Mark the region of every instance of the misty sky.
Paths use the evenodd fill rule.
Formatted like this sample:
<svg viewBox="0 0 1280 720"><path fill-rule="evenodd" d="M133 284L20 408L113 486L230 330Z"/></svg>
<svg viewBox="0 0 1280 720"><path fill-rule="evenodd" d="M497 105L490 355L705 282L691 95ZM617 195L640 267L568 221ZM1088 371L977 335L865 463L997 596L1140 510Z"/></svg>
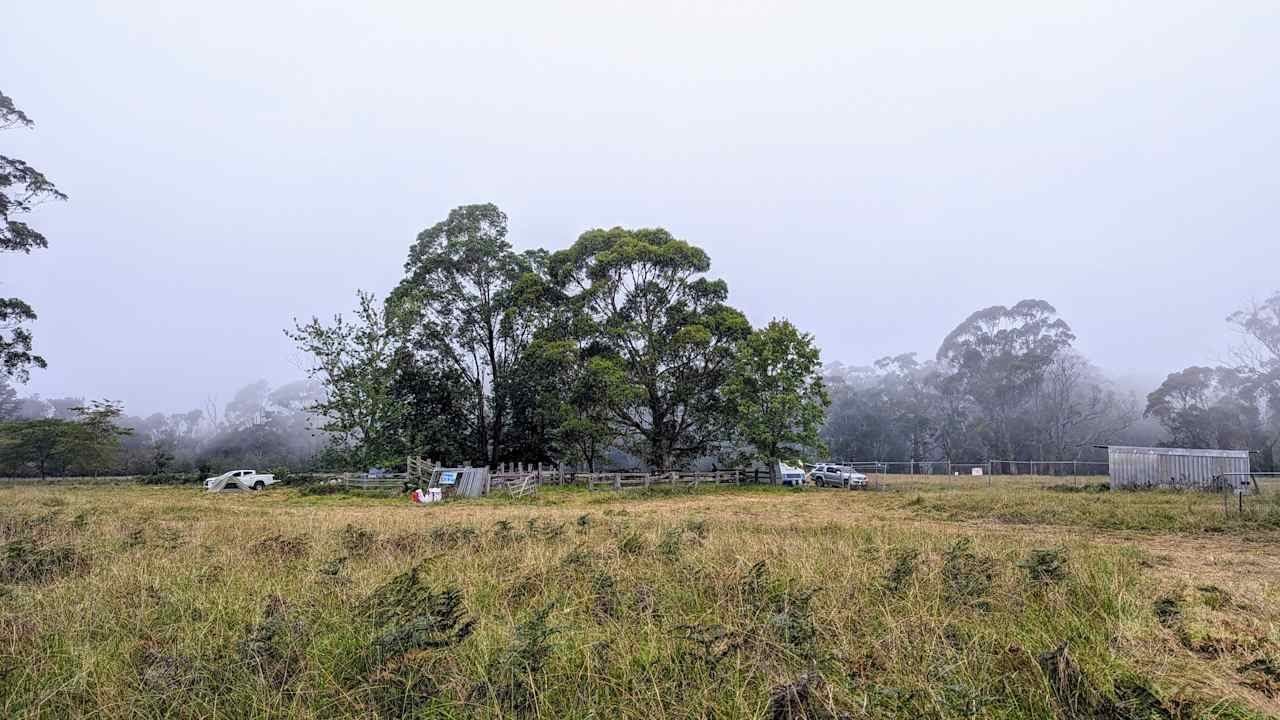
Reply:
<svg viewBox="0 0 1280 720"><path fill-rule="evenodd" d="M260 377L278 384L300 377L300 360L281 331L294 317L349 310L358 287L385 293L398 281L413 236L461 203L494 202L509 214L515 247L564 248L588 227L661 226L707 250L734 303L757 325L783 315L817 336L825 360L859 364L910 349L930 357L945 334L975 308L1037 296L1053 303L1079 335L1078 347L1106 371L1156 382L1169 371L1222 358L1234 337L1223 319L1231 310L1280 288L1276 271L1280 152L1280 10L1274 2L862 3L518 2L53 2L5 3L0 13L0 88L37 122L36 129L0 133L0 152L26 160L49 175L71 200L44 206L31 220L51 241L47 251L0 257L0 293L27 298L38 312L36 343L51 365L19 392L121 399L130 413L188 410Z"/></svg>

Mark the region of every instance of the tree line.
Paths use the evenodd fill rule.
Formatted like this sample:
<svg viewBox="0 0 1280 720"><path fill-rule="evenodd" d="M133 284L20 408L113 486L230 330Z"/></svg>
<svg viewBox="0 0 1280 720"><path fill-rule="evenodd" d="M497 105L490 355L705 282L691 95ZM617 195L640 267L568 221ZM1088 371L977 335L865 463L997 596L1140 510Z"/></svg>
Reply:
<svg viewBox="0 0 1280 720"><path fill-rule="evenodd" d="M1276 470L1280 453L1280 292L1263 302L1232 314L1226 320L1240 332L1244 344L1228 351L1233 361L1210 367L1194 366L1172 373L1143 399L1116 386L1073 347L1076 336L1048 302L1033 299L975 311L943 339L933 357L922 361L913 352L882 358L869 367L828 366L826 379L833 402L822 434L835 457L893 462L922 461L977 463L993 460L1097 461L1106 458L1099 445L1122 444L1253 450L1255 471Z"/></svg>
<svg viewBox="0 0 1280 720"><path fill-rule="evenodd" d="M46 398L35 396L20 397L0 376L0 476L122 475L209 474L225 469L240 468L310 470L331 462L323 454L327 441L309 407L322 397L323 389L303 379L273 388L263 379L243 386L222 406L213 397L202 407L183 412L130 416L119 402L87 401L82 397ZM109 423L122 432L100 436L104 443L91 454L85 454L79 438L82 408L111 408Z"/></svg>
<svg viewBox="0 0 1280 720"><path fill-rule="evenodd" d="M1230 315L1227 320L1239 333L1240 343L1229 349L1226 362L1210 366L1192 366L1170 374L1158 388L1148 395L1146 409L1148 415L1157 419L1168 434L1168 444L1175 446L1245 449L1254 450L1254 469L1280 470L1280 291L1260 303L1254 303Z"/></svg>
<svg viewBox="0 0 1280 720"><path fill-rule="evenodd" d="M1119 389L1073 347L1075 335L1051 304L1037 298L978 310L956 326L927 360L911 352L883 358L869 367L822 366L813 338L782 319L756 329L729 302L726 282L712 277L706 252L659 229L590 229L565 251L515 251L507 238L507 219L497 206L460 206L412 242L401 282L382 299L360 292L354 313L296 323L287 333L311 359L310 381L269 390L263 382L245 387L221 417L216 408L134 418L109 401L19 399L10 384L47 365L33 347L34 308L18 297L0 300L0 472L153 471L246 465L361 466L399 462L407 453L490 466L502 462L637 463L660 471L711 456L727 463L831 454L836 458L973 462L991 459L1075 460L1098 456L1095 445L1118 442L1254 450L1259 469L1280 467L1280 292L1227 317L1243 339L1226 362L1172 372L1144 401ZM22 160L0 155L0 253L28 253L48 246L45 236L22 219L41 201L67 199L45 175ZM0 130L33 127L33 121L0 92ZM104 423L122 432L100 433Z"/></svg>

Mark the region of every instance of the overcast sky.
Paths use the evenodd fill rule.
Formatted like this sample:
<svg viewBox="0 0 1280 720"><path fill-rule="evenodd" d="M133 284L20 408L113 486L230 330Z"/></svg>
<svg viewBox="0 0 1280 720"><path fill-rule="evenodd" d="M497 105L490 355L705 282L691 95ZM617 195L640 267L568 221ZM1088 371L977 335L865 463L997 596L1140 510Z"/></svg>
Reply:
<svg viewBox="0 0 1280 720"><path fill-rule="evenodd" d="M1223 318L1233 309L1278 289L1280 11L1274 2L871 3L867 2L302 2L52 2L6 3L0 14L0 88L37 122L36 129L0 133L0 151L43 169L70 197L30 218L51 241L47 251L0 257L0 293L27 298L39 313L36 342L50 364L19 391L121 399L130 413L185 410L261 377L278 384L300 377L299 360L281 331L293 318L350 309L358 287L384 293L398 281L410 241L458 204L493 201L509 214L516 248L564 248L588 227L661 226L708 251L735 304L756 324L784 316L817 336L825 359L860 365L903 350L931 356L944 335L975 308L1037 296L1054 304L1079 335L1078 347L1110 373L1155 380L1176 369L1221 358L1234 338Z"/></svg>

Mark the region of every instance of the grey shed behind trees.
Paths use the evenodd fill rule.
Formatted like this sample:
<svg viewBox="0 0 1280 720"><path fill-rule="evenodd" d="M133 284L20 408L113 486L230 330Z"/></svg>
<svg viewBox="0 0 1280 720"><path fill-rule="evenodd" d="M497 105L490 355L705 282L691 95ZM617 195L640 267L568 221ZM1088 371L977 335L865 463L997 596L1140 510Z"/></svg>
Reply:
<svg viewBox="0 0 1280 720"><path fill-rule="evenodd" d="M1249 451L1245 450L1193 449L1122 446L1107 446L1111 489L1159 487L1201 490L1207 491L1221 489L1213 478L1229 473L1250 473Z"/></svg>

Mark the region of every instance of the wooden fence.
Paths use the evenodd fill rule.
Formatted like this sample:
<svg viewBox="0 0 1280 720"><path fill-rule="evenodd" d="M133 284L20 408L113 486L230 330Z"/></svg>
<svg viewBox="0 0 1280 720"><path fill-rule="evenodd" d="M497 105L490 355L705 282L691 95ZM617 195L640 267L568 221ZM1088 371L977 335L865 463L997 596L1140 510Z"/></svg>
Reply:
<svg viewBox="0 0 1280 720"><path fill-rule="evenodd" d="M383 490L400 489L406 481L410 479L410 475L403 473L391 473L374 477L362 474L345 474L340 477L341 484L348 489L369 490Z"/></svg>
<svg viewBox="0 0 1280 720"><path fill-rule="evenodd" d="M613 472L595 473L566 471L563 466L551 466L540 464L504 463L497 466L489 475L488 492L504 492L513 496L527 496L535 494L540 485L585 485L588 490L619 490L654 487L695 487L706 484L716 485L768 481L768 472L737 470L721 470L705 472L671 472L658 474L641 472ZM348 473L338 476L340 483L347 488L363 490L387 490L398 489L406 482L425 486L438 464L430 460L410 457L406 473L385 473L374 476Z"/></svg>
<svg viewBox="0 0 1280 720"><path fill-rule="evenodd" d="M609 490L620 490L666 486L671 487L696 487L702 484L741 484L743 477L740 471L727 471L699 472L672 472L661 474L637 473L580 473L575 476L574 482L585 482L589 491L600 489Z"/></svg>

